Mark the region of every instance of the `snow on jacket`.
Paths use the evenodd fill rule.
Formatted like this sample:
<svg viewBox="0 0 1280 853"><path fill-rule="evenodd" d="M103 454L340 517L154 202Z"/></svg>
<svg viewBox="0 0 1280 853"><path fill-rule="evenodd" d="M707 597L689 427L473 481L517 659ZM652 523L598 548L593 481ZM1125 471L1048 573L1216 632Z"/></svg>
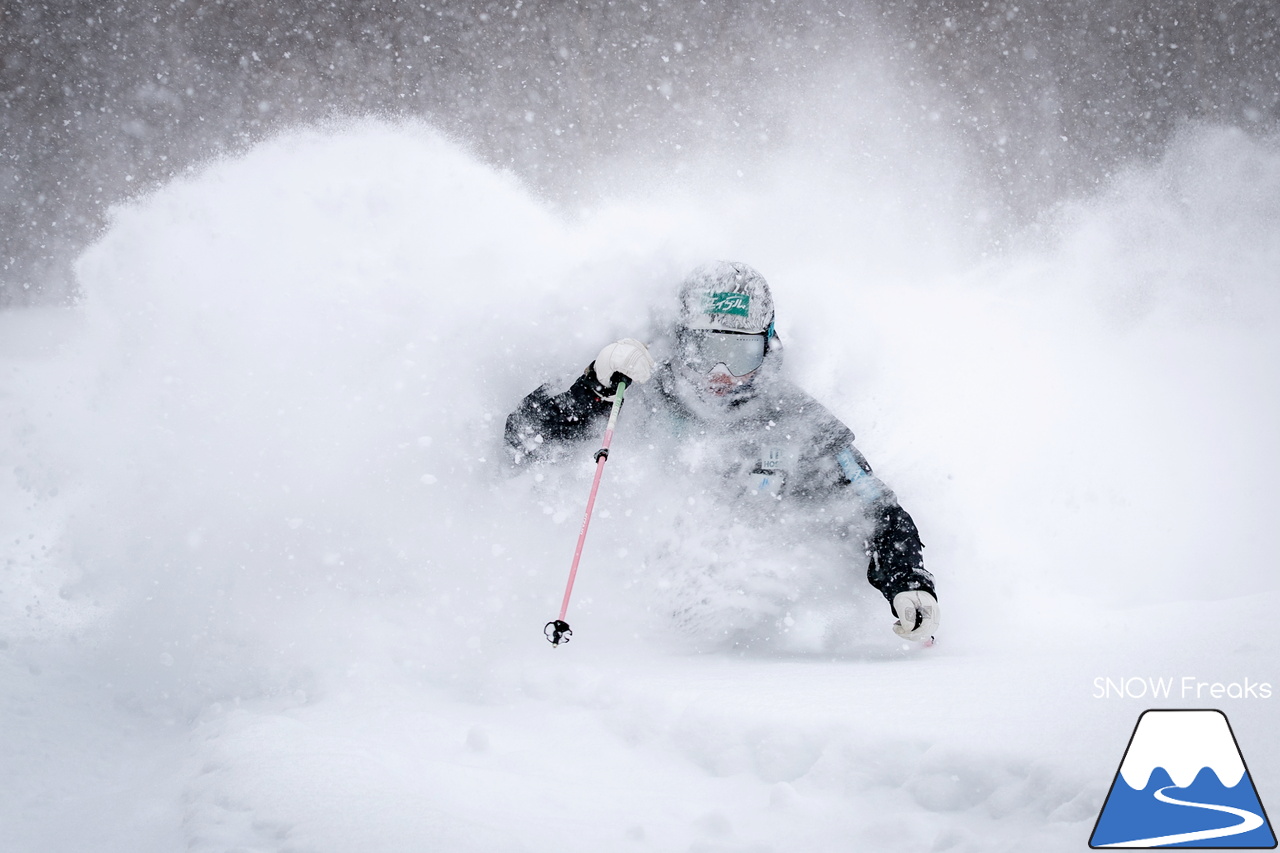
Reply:
<svg viewBox="0 0 1280 853"><path fill-rule="evenodd" d="M737 495L761 498L780 508L816 512L818 507L846 507L848 518L860 520L835 528L841 536L861 530L868 562L867 579L890 603L898 592L919 588L937 596L932 577L924 568L921 541L914 521L855 446L853 432L805 392L779 376L766 376L757 381L754 396L712 409L693 406L683 399L669 365L661 365L650 384L627 389L629 428L670 441L675 448L710 439L719 452L704 455L702 469ZM590 367L564 393L552 394L547 384L528 395L506 421L505 440L517 465L560 457L570 446L600 436L611 405Z"/></svg>

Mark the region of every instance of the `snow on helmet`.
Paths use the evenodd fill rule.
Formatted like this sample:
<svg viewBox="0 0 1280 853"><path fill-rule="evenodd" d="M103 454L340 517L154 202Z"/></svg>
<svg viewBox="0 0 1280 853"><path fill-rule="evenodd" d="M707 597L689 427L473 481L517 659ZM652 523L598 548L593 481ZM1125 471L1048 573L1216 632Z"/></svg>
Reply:
<svg viewBox="0 0 1280 853"><path fill-rule="evenodd" d="M689 274L680 286L680 323L685 329L725 331L753 334L763 334L769 331L774 319L774 306L767 282L756 270L744 263L731 261L715 261L699 267Z"/></svg>

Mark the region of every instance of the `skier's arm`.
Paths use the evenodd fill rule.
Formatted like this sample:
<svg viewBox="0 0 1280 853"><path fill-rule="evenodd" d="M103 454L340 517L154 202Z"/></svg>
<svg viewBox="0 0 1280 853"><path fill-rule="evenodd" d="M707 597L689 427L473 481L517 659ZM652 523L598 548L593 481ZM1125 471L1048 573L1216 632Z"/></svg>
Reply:
<svg viewBox="0 0 1280 853"><path fill-rule="evenodd" d="M597 357L564 393L551 395L545 384L527 396L506 420L505 439L516 463L546 458L554 447L577 441L598 430L592 427L607 415L619 381L643 383L650 378L654 362L644 345L633 339L625 339L605 346Z"/></svg>
<svg viewBox="0 0 1280 853"><path fill-rule="evenodd" d="M932 576L924 567L922 552L924 547L913 519L899 503L895 495L873 472L869 463L852 443L853 434L844 429L831 449L842 486L853 491L869 512L874 524L872 532L866 541L866 553L869 559L867 579L893 606L895 598L901 593L913 591L926 592L936 600L936 592Z"/></svg>
<svg viewBox="0 0 1280 853"><path fill-rule="evenodd" d="M607 416L611 404L603 398L609 393L595 377L592 367L587 368L564 393L551 395L548 385L543 385L525 397L507 419L505 429L505 441L516 463L545 458L553 448L582 439L592 433L592 426Z"/></svg>
<svg viewBox="0 0 1280 853"><path fill-rule="evenodd" d="M868 538L866 551L869 561L867 572L868 580L891 604L899 593L915 590L927 592L936 599L936 592L932 576L924 567L922 553L923 545L913 519L893 498L891 503L882 503L874 507L876 525L873 534Z"/></svg>
<svg viewBox="0 0 1280 853"><path fill-rule="evenodd" d="M932 576L924 567L922 552L923 546L915 523L890 490L872 474L864 459L850 444L850 449L862 463L852 475L849 487L858 489L866 495L875 524L872 532L866 541L866 553L868 557L867 579L888 601L897 620L893 626L895 633L907 640L931 642L938 625L939 610L936 592Z"/></svg>

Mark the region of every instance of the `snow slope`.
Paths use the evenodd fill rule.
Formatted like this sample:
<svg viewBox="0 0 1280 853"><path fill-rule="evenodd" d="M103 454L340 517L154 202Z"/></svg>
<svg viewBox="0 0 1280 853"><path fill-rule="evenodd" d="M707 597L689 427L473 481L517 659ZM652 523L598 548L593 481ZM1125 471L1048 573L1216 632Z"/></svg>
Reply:
<svg viewBox="0 0 1280 853"><path fill-rule="evenodd" d="M1280 684L1268 616L1279 602L1266 532L1277 513L1280 352L1280 151L1223 128L1190 130L1163 158L984 258L962 193L915 203L853 157L789 156L740 182L682 178L564 218L427 128L366 124L328 133L298 132L191 176L116 212L112 228L79 262L86 299L76 310L0 314L0 684L0 844L6 850L550 850L1080 850L1146 699L1094 699L1095 677L1168 676ZM925 652L899 643L883 602L811 551L774 548L768 566L794 568L776 611L761 610L759 643L735 648L671 629L669 581L698 567L652 561L667 495L621 423L572 607L573 645L552 650L540 633L557 608L591 473L589 457L535 477L507 472L499 445L504 414L541 380L565 381L616 336L644 332L683 271L709 256L745 259L774 284L790 371L857 431L861 448L919 522L945 607L940 645ZM1264 803L1280 783L1272 699L1223 700ZM693 506L694 546L716 547L716 507ZM771 547L730 541L730 557ZM1209 708L1206 698L1154 704ZM820 596L815 576L845 597Z"/></svg>

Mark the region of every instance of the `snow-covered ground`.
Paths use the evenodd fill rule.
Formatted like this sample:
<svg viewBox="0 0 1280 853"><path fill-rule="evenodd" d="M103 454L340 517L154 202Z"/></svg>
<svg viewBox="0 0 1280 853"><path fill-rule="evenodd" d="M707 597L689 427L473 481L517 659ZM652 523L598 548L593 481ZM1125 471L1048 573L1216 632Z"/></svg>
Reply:
<svg viewBox="0 0 1280 853"><path fill-rule="evenodd" d="M1264 805L1280 797L1274 524L1280 468L1280 150L1231 130L1189 129L1156 165L1134 171L988 256L981 254L982 202L926 159L870 168L853 154L791 150L770 163L705 165L669 182L620 180L618 195L567 220L429 129L368 124L331 132L299 132L207 169L117 212L111 229L81 260L82 306L0 314L0 850L41 851L975 850L1083 850L1138 713L1148 707L1221 707L1229 716ZM881 599L821 552L762 535L735 546L770 571L792 560L793 578L753 625L759 642L734 647L672 625L672 583L698 566L657 560L670 492L621 422L570 613L575 642L553 650L540 630L556 614L591 475L590 457L538 474L507 471L500 443L504 415L540 381L570 377L615 336L644 333L686 269L712 256L752 262L773 283L790 372L857 431L861 448L919 523L945 611L937 647L904 648ZM1175 678L1172 698L1096 698L1095 678ZM1182 680L1271 684L1272 699L1180 696ZM716 506L687 509L717 549Z"/></svg>

